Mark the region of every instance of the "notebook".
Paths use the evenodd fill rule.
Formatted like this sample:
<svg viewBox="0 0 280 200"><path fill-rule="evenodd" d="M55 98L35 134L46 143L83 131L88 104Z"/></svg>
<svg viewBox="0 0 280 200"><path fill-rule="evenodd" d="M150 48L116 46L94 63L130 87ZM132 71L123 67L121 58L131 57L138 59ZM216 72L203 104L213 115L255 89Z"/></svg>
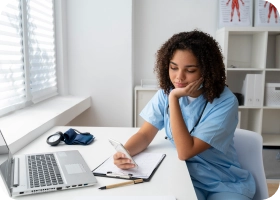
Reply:
<svg viewBox="0 0 280 200"><path fill-rule="evenodd" d="M14 156L9 149L3 136L0 130L0 173L10 196L17 196L63 190L84 187L91 186L97 183L97 181L82 156L77 150L71 151L60 151L56 152L21 155Z"/></svg>
<svg viewBox="0 0 280 200"><path fill-rule="evenodd" d="M134 156L133 157L133 158L138 165L138 168L136 169L133 168L128 170L123 170L114 165L113 159L113 155L106 159L103 163L93 170L93 174L96 176L100 176L112 178L131 179L135 179L142 178L145 182L150 181L150 180L162 162L166 155L165 154L157 153L145 153L143 152Z"/></svg>

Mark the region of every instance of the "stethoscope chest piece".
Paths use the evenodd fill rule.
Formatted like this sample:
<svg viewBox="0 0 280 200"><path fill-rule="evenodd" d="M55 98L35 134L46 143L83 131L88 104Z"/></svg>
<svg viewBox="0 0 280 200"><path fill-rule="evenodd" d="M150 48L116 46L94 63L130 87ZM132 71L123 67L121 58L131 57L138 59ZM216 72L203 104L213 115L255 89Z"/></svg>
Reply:
<svg viewBox="0 0 280 200"><path fill-rule="evenodd" d="M52 146L56 146L57 145L62 141L64 141L64 137L62 132L56 132L55 134L51 135L47 138L47 143Z"/></svg>

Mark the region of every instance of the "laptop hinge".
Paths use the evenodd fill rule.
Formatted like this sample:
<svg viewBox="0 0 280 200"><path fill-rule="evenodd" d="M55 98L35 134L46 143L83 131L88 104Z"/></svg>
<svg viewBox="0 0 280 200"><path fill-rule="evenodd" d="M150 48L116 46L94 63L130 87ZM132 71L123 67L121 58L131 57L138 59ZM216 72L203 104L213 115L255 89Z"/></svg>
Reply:
<svg viewBox="0 0 280 200"><path fill-rule="evenodd" d="M19 185L19 158L14 158L13 161L13 186L16 187Z"/></svg>

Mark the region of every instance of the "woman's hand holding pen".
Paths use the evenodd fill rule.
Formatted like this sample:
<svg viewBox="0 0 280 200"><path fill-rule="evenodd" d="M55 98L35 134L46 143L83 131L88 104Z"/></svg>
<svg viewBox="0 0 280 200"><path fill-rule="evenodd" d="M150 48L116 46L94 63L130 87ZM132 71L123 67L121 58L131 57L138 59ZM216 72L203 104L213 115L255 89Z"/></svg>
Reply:
<svg viewBox="0 0 280 200"><path fill-rule="evenodd" d="M114 154L113 159L114 159L114 163L118 168L123 169L130 169L135 167L135 166L131 161L130 159L125 156L126 155L120 152L118 152Z"/></svg>
<svg viewBox="0 0 280 200"><path fill-rule="evenodd" d="M198 93L200 96L201 92L198 92L199 90L200 85L203 83L203 79L201 76L201 78L193 82L189 83L186 87L180 88L176 88L171 91L170 96L170 97L172 96L177 98L178 100L180 97L187 96L196 97Z"/></svg>

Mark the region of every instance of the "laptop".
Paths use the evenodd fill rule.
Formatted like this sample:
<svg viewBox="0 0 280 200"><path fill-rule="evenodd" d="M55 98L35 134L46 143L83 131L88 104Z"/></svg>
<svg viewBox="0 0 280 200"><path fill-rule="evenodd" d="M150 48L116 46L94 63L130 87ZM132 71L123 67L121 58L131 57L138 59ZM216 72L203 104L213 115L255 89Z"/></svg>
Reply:
<svg viewBox="0 0 280 200"><path fill-rule="evenodd" d="M20 155L13 156L7 144L1 131L0 132L0 173L8 191L9 195L13 197L18 196L48 192L71 189L95 185L97 181L82 156L77 150L43 153Z"/></svg>

